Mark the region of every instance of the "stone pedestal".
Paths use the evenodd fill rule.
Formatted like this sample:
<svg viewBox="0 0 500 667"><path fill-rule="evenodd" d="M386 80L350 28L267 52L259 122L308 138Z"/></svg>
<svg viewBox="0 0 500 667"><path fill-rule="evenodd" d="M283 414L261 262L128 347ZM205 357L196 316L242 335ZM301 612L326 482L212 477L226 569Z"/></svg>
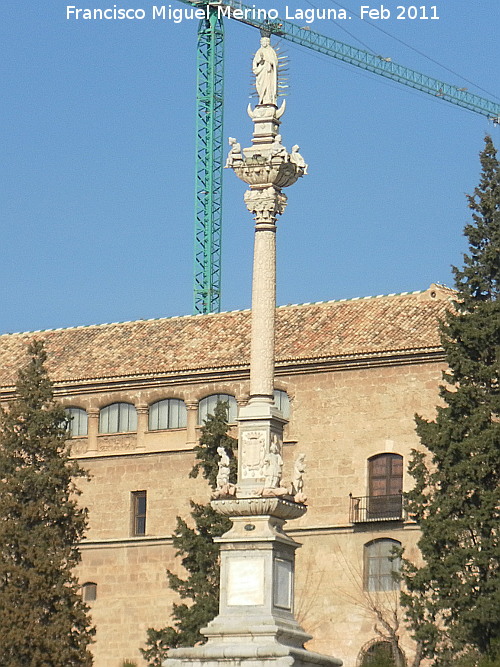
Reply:
<svg viewBox="0 0 500 667"><path fill-rule="evenodd" d="M286 421L282 416L280 411L272 404L263 400L253 400L240 409L238 420L238 431L239 443L237 496L244 498L258 496L266 486L267 464L268 458L273 442L280 453L282 449L283 437L283 428Z"/></svg>
<svg viewBox="0 0 500 667"><path fill-rule="evenodd" d="M283 114L285 110L285 103L284 101L280 109L274 104L259 104L252 110L250 104L247 109L247 112L254 124L254 129L252 143L252 147L246 148L244 151L246 158L260 152L260 148L268 146L279 132L279 128L281 123L280 118Z"/></svg>
<svg viewBox="0 0 500 667"><path fill-rule="evenodd" d="M232 529L217 541L221 544L221 585L219 615L201 631L209 640L202 646L170 650L168 660L163 664L173 667L229 666L260 667L265 663L278 667L304 667L308 665L322 665L326 667L340 667L342 661L305 650L304 643L312 638L300 626L294 617L293 608L295 552L300 545L284 533L283 526L287 519L297 518L305 513L306 506L283 498L250 498L212 501L212 506L233 521Z"/></svg>
<svg viewBox="0 0 500 667"><path fill-rule="evenodd" d="M221 582L219 614L203 632L209 637L224 636L226 640L231 636L235 642L252 635L270 638L295 646L300 646L310 638L300 627L293 616L293 598L295 551L300 545L282 531L286 518L297 518L305 513L306 507L289 500L278 498L251 498L212 501L212 507L232 520L233 526L226 534L217 540L221 546Z"/></svg>

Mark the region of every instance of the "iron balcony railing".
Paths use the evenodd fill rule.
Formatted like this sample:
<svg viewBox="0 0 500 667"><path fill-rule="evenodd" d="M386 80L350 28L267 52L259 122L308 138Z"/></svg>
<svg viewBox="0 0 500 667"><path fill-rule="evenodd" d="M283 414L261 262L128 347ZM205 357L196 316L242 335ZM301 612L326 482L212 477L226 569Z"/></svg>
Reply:
<svg viewBox="0 0 500 667"><path fill-rule="evenodd" d="M349 519L351 523L375 522L391 520L399 520L403 519L403 511L402 494L373 496L353 497L350 493L350 514Z"/></svg>

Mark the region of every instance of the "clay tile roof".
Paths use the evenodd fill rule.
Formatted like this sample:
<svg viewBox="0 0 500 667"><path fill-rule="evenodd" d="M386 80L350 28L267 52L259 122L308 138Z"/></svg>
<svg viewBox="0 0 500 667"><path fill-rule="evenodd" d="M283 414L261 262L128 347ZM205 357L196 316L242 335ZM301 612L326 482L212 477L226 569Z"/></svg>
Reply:
<svg viewBox="0 0 500 667"><path fill-rule="evenodd" d="M54 382L153 375L247 366L249 362L250 310L225 313L87 326L39 332L0 335L0 387L13 386L18 368L26 362L26 347L33 338L45 340L48 357L48 369ZM443 317L454 291L432 284L426 291L349 300L281 306L277 310L276 362L309 361L435 349L440 347L437 320Z"/></svg>

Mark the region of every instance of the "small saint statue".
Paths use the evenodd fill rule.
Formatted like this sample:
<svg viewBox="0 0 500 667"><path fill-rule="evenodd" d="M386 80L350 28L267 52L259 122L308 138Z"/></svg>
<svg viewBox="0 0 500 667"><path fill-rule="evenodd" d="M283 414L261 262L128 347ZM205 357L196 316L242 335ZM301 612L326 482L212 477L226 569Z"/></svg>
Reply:
<svg viewBox="0 0 500 667"><path fill-rule="evenodd" d="M271 47L269 37L262 37L260 41L261 45L254 57L252 65L252 70L256 78L256 87L260 105L271 104L276 105L277 101L278 77L278 58L275 50Z"/></svg>
<svg viewBox="0 0 500 667"><path fill-rule="evenodd" d="M225 168L231 168L235 162L243 160L241 149L241 145L237 142L235 138L229 136L228 142L231 147L228 154L225 166Z"/></svg>
<svg viewBox="0 0 500 667"><path fill-rule="evenodd" d="M303 491L304 485L304 476L306 468L305 459L305 453L300 453L294 463L294 470L292 482L292 494L296 502L305 502L306 498Z"/></svg>
<svg viewBox="0 0 500 667"><path fill-rule="evenodd" d="M222 446L217 447L217 452L220 458L218 464L218 472L216 480L216 487L217 491L222 491L226 490L229 486L230 466L230 461L226 451Z"/></svg>
<svg viewBox="0 0 500 667"><path fill-rule="evenodd" d="M299 146L295 144L292 148L292 152L289 157L289 161L297 166L298 168L303 170L301 175L306 175L308 166L305 162L304 158L302 156L299 152Z"/></svg>
<svg viewBox="0 0 500 667"><path fill-rule="evenodd" d="M271 151L271 157L282 157L286 160L288 157L288 153L286 149L282 144L282 138L281 134L277 134L275 137L270 149Z"/></svg>
<svg viewBox="0 0 500 667"><path fill-rule="evenodd" d="M283 460L279 451L278 442L274 436L271 443L269 453L265 458L264 464L265 468L265 477L264 488L278 488L280 484L282 474Z"/></svg>

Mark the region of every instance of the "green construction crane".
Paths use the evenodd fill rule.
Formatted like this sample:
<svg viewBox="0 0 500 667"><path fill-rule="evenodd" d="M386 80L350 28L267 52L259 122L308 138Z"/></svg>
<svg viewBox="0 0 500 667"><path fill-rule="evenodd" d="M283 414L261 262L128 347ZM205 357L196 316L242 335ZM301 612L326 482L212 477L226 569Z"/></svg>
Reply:
<svg viewBox="0 0 500 667"><path fill-rule="evenodd" d="M226 0L216 3L199 2L195 0L180 0L185 3L200 9L205 16L200 21L198 30L196 136L196 181L194 275L194 313L220 312L223 141L223 93L224 41L223 18L227 17L259 29L266 34L273 34L292 42L395 81L487 117L496 123L500 123L500 104L398 64L389 59L362 50L277 17L266 21L253 18L257 13L254 9L235 0Z"/></svg>
<svg viewBox="0 0 500 667"><path fill-rule="evenodd" d="M206 6L206 17L200 21L198 32L197 67L196 144L195 228L194 275L194 313L220 312L221 253L222 198L223 126L223 85L224 59L223 54L224 40L223 23L217 14L217 9Z"/></svg>

